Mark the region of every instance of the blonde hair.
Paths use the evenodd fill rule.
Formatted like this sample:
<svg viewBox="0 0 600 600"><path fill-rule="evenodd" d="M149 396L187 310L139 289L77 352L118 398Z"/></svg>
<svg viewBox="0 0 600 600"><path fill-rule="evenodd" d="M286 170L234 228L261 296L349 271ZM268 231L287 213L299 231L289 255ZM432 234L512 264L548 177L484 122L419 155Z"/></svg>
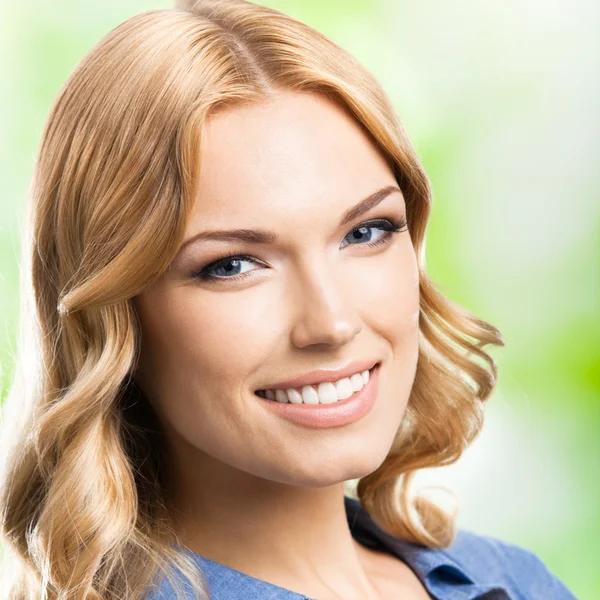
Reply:
<svg viewBox="0 0 600 600"><path fill-rule="evenodd" d="M310 27L275 10L242 0L202 0L134 15L107 34L78 64L53 102L38 149L23 248L19 355L13 384L6 401L2 439L5 446L0 491L5 568L11 575L3 599L137 599L165 574L177 586L174 568L184 573L199 598L210 597L197 565L174 547L180 545L173 524L169 490L164 480L161 427L132 378L139 349L140 329L131 300L166 270L179 248L197 184L199 147L205 121L220 110L262 100L282 89L320 93L334 101L365 127L390 165L405 196L408 222L420 272L420 330L418 366L405 417L388 456L378 469L359 480L355 492L376 523L395 536L436 548L448 546L456 533L454 516L423 497L409 495L408 484L418 469L454 463L482 428L482 406L496 383L496 363L483 349L486 344L505 345L498 330L445 298L424 271L424 237L432 200L429 181L389 100L372 74L347 52Z"/></svg>

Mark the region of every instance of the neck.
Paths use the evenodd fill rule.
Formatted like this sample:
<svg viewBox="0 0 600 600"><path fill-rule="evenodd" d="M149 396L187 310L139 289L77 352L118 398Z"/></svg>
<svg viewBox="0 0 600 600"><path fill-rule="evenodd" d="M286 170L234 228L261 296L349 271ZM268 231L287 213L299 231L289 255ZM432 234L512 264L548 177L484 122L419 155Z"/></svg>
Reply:
<svg viewBox="0 0 600 600"><path fill-rule="evenodd" d="M176 529L183 545L193 552L258 579L315 598L373 599L378 597L368 571L368 564L373 552L360 544L352 537L345 512L343 483L317 488L299 487L265 479L237 469L188 446L188 456L180 455L168 472L173 476L171 487L176 491L174 503L177 509Z"/></svg>

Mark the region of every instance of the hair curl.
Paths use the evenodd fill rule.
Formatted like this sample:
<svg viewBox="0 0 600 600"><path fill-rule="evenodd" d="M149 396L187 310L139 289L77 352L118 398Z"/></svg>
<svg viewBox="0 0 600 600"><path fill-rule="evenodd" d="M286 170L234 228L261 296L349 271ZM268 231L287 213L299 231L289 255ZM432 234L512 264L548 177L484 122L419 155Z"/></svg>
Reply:
<svg viewBox="0 0 600 600"><path fill-rule="evenodd" d="M410 496L408 484L418 469L454 463L479 432L483 422L482 405L496 384L496 363L482 348L487 344L504 345L500 331L448 300L425 274L424 241L432 196L429 182L389 99L372 74L346 51L310 27L275 10L242 0L202 0L137 14L112 30L80 61L59 92L49 112L37 154L23 243L19 352L13 384L4 407L3 458L0 498L6 582L5 598L12 600L137 599L165 574L180 592L172 566L182 571L200 598L208 598L204 577L190 560L177 551L169 489L164 479L161 427L132 378L139 350L140 328L131 300L168 267L180 245L198 181L198 157L204 122L218 111L248 103L258 103L281 89L322 93L352 115L378 145L403 191L420 277L419 355L415 379L404 419L388 456L378 469L357 481L356 495L379 526L400 538L437 548L448 546L456 533L454 517L423 496Z"/></svg>

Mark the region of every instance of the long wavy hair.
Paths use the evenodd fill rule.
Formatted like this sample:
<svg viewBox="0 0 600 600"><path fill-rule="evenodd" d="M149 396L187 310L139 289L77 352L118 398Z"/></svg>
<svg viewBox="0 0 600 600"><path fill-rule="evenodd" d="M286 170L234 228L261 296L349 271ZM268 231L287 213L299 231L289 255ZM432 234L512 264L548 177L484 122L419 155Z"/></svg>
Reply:
<svg viewBox="0 0 600 600"><path fill-rule="evenodd" d="M405 197L409 228L418 263L420 281L419 358L406 413L389 454L378 469L357 481L355 494L377 524L392 535L434 548L447 547L456 535L456 511L446 511L422 494L410 494L409 483L419 469L452 464L479 433L483 423L483 404L496 385L497 367L484 345L505 345L499 330L447 299L425 273L424 241L433 195L426 175L388 97L372 74L346 51L314 29L275 10L243 0L202 0L137 14L112 30L81 60L61 88L49 112L36 157L22 246L21 312L15 377L3 408L1 495L5 600L128 600L141 597L166 575L183 598L176 569L185 575L197 598L210 598L204 577L193 562L177 549L170 492L164 476L163 433L157 418L133 380L141 336L132 299L165 271L179 249L198 183L198 158L204 122L218 111L262 101L281 90L317 92L336 102L363 126L389 164Z"/></svg>

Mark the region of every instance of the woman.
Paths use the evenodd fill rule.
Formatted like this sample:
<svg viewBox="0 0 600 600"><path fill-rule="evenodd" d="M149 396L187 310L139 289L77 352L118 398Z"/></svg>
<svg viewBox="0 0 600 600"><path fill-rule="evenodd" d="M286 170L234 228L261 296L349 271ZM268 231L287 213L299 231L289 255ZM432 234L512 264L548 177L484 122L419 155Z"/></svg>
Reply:
<svg viewBox="0 0 600 600"><path fill-rule="evenodd" d="M240 0L203 1L135 15L109 33L76 67L57 97L44 130L35 171L25 259L23 330L18 376L9 395L1 498L6 556L6 598L156 599L160 598L277 599L574 598L531 551L457 528L454 517L428 499L410 494L409 483L418 469L454 463L482 428L483 405L496 383L496 365L483 346L504 344L497 329L447 300L423 269L425 231L431 204L430 185L386 95L371 74L346 52L309 27L274 10Z"/></svg>

